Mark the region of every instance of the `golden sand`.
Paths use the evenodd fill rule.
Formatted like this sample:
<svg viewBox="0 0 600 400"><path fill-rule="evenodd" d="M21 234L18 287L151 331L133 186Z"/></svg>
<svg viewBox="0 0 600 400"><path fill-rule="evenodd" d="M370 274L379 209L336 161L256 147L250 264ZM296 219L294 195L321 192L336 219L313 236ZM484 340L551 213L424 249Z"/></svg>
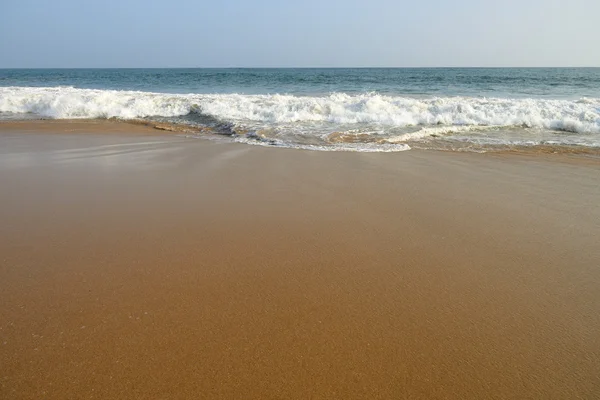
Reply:
<svg viewBox="0 0 600 400"><path fill-rule="evenodd" d="M0 399L178 399L182 398L333 399L448 399L597 398L600 390L600 164L592 160L561 162L566 156L545 155L465 154L417 151L386 154L330 153L280 149L188 139L115 122L56 123L0 123Z"/></svg>

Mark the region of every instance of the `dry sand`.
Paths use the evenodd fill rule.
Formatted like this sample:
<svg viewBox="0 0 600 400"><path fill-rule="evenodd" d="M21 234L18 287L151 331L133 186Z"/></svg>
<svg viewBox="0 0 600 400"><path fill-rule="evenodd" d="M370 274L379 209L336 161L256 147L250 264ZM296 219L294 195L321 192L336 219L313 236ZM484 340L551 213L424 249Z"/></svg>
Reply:
<svg viewBox="0 0 600 400"><path fill-rule="evenodd" d="M322 399L588 399L600 397L600 164L597 159L572 156L473 154L413 151L392 154L330 153L270 148L187 139L117 122L52 122L0 123L0 399L195 399L199 398Z"/></svg>

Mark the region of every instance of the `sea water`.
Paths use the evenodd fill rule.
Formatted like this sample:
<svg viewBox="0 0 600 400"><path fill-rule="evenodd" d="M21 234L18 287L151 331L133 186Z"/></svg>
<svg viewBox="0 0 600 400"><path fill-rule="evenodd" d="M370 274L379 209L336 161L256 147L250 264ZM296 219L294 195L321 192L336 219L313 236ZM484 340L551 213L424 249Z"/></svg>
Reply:
<svg viewBox="0 0 600 400"><path fill-rule="evenodd" d="M167 123L184 131L193 131L198 137L215 137L252 144L322 150L381 151L399 151L414 148L485 151L518 147L579 150L600 149L600 68L409 68L361 69L26 69L0 70L0 119L52 118L57 119L90 118L112 118Z"/></svg>

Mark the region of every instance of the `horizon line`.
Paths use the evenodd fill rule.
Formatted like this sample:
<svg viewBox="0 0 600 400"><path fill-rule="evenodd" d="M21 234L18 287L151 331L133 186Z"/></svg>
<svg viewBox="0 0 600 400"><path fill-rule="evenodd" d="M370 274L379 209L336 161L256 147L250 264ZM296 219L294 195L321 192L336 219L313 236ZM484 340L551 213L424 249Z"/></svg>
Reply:
<svg viewBox="0 0 600 400"><path fill-rule="evenodd" d="M573 69L600 68L600 66L297 66L286 66L282 67L278 66L194 66L179 66L175 67L171 66L132 67L63 67L6 67L0 66L0 70L17 69L37 69L41 70L46 69L547 69L552 68Z"/></svg>

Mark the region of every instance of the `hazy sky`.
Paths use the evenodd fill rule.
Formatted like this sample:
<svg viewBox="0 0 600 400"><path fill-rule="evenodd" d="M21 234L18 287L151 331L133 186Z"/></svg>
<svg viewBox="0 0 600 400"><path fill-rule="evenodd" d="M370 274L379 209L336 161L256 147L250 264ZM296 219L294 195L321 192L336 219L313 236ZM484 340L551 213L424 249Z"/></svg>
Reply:
<svg viewBox="0 0 600 400"><path fill-rule="evenodd" d="M425 66L600 66L600 0L410 0L299 0L222 0L208 1L174 0L0 0L0 67L240 67Z"/></svg>

